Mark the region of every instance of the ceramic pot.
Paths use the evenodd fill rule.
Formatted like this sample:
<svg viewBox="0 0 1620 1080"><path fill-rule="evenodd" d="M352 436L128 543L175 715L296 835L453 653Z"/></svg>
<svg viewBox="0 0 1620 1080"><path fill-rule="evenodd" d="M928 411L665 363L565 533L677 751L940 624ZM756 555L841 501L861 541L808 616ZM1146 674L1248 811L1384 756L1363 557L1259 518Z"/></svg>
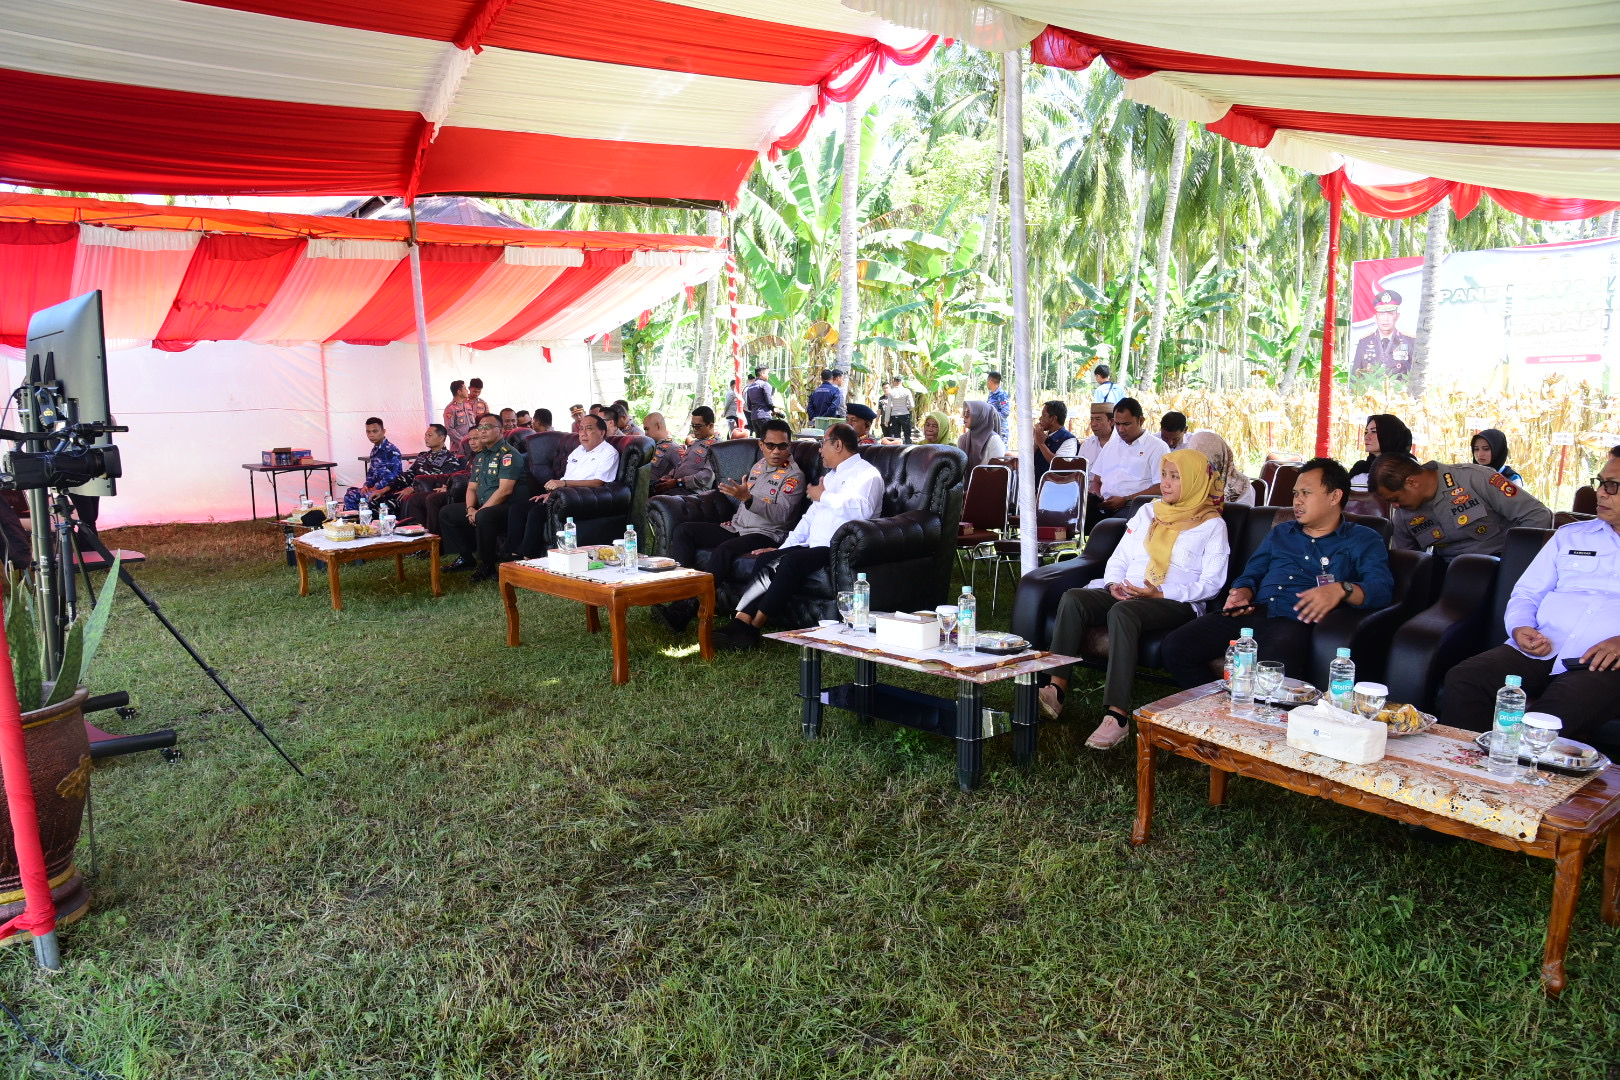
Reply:
<svg viewBox="0 0 1620 1080"><path fill-rule="evenodd" d="M59 926L76 921L88 908L90 894L74 861L90 781L91 763L82 707L90 694L82 685L72 697L60 703L23 714L22 720L44 856ZM0 807L0 923L20 913L25 905L9 815ZM31 940L30 935L12 935L7 941Z"/></svg>

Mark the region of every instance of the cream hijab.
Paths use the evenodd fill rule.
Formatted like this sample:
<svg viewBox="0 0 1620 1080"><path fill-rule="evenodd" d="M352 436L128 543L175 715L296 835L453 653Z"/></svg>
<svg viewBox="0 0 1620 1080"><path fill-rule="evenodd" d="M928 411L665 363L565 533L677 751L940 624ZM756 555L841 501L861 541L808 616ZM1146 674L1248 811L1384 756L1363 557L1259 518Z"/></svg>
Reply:
<svg viewBox="0 0 1620 1080"><path fill-rule="evenodd" d="M1213 431L1202 430L1192 434L1186 441L1185 448L1198 451L1206 457L1217 480L1211 494L1223 503L1239 503L1247 492L1252 492L1252 482L1236 465L1234 453L1224 439Z"/></svg>

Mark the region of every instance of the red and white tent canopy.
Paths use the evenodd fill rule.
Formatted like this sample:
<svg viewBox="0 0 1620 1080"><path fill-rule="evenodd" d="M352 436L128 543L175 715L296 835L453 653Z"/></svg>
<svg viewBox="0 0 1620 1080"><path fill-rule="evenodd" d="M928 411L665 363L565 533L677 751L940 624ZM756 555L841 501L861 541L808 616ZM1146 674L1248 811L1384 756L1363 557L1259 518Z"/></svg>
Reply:
<svg viewBox="0 0 1620 1080"><path fill-rule="evenodd" d="M1530 193L1587 203L1553 208L1520 200L1517 211L1567 218L1590 216L1620 197L1620 3L1583 0L1482 4L1475 0L1357 0L1353 3L1299 3L1288 0L1031 0L845 0L851 6L991 49L1009 49L1030 41L1035 62L1077 69L1101 59L1125 79L1131 98L1265 152L1286 164L1324 175L1357 161L1382 172L1378 186L1402 187L1431 178L1464 186L1471 206L1482 192Z"/></svg>
<svg viewBox="0 0 1620 1080"><path fill-rule="evenodd" d="M165 351L181 351L204 339L382 345L416 338L404 222L0 194L0 345L22 346L31 312L93 289L103 290L106 335L119 343L148 342ZM712 277L725 262L716 237L553 231L421 224L419 234L429 341L489 349L519 341L579 341L613 329L686 288Z"/></svg>
<svg viewBox="0 0 1620 1080"><path fill-rule="evenodd" d="M0 182L101 192L403 195L457 193L728 202L734 199L757 154L796 144L826 102L847 100L885 63L916 63L934 39L824 0L18 0L0 17Z"/></svg>

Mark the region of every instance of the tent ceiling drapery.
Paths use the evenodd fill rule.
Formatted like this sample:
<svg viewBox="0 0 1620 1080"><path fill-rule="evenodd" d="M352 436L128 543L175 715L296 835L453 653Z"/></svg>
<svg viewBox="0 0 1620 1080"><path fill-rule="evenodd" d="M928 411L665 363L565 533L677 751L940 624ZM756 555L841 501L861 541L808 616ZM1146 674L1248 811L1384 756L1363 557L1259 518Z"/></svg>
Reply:
<svg viewBox="0 0 1620 1080"><path fill-rule="evenodd" d="M21 346L31 312L85 291L103 289L106 337L120 341L150 341L160 349L178 352L206 339L302 342L340 341L370 345L416 340L406 242L410 227L404 222L158 206L0 193L0 345ZM419 230L429 340L492 349L518 340L581 340L611 329L716 273L725 259L714 237L568 232L422 224Z"/></svg>
<svg viewBox="0 0 1620 1080"><path fill-rule="evenodd" d="M437 192L722 202L734 199L757 154L797 143L827 101L842 101L885 63L916 63L932 48L932 38L821 0L397 0L8 0L0 5L0 75L7 88L7 107L0 115L0 180L35 186L111 192L414 195Z"/></svg>
<svg viewBox="0 0 1620 1080"><path fill-rule="evenodd" d="M1471 0L1362 0L1356 4L1300 5L1267 0L1143 0L1124 6L1107 0L1009 0L994 4L965 0L844 0L849 6L926 30L954 33L986 48L1009 48L1032 40L1035 62L1079 70L1100 58L1125 79L1130 98L1267 152L1285 164L1325 175L1354 160L1412 174L1407 182L1438 178L1478 188L1579 200L1620 200L1620 5L1561 0L1536 5L1478 4ZM1569 208L1554 208L1552 216L1577 216Z"/></svg>

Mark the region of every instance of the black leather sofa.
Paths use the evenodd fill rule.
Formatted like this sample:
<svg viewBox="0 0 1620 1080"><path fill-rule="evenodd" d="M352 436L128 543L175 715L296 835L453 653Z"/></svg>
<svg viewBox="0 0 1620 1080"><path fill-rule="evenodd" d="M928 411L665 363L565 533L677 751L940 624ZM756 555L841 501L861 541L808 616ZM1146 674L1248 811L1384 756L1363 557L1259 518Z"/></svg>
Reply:
<svg viewBox="0 0 1620 1080"><path fill-rule="evenodd" d="M914 610L945 603L951 579L954 535L960 515L965 455L955 447L932 445L863 447L860 454L880 471L886 486L879 517L844 523L831 539L831 567L812 576L781 621L783 625L807 626L821 619L836 618L836 592L852 588L858 573L867 573L874 610ZM651 550L667 556L675 527L686 521L724 522L734 514L737 502L717 490L691 494L653 496L648 502L647 518L652 537ZM755 559L738 559L730 580L715 582L721 613L736 602L754 573ZM795 442L792 453L811 484L819 481L823 471L817 442ZM760 454L755 440L727 440L727 451L750 444L752 456L738 473L743 475ZM739 461L718 460L724 474L741 462L741 450L735 450ZM801 503L800 517L810 503Z"/></svg>
<svg viewBox="0 0 1620 1080"><path fill-rule="evenodd" d="M644 514L649 483L649 466L654 444L650 438L629 435L607 437L620 455L620 469L614 482L597 488L570 488L557 490L549 502L550 519L555 533L559 535L567 518L574 518L580 543L606 544L623 537L627 524L635 522L641 543L646 541ZM531 494L542 493L546 481L564 476L568 456L580 443L572 431L548 431L530 435L525 443Z"/></svg>
<svg viewBox="0 0 1620 1080"><path fill-rule="evenodd" d="M1360 678L1377 679L1384 671L1390 639L1403 622L1414 615L1428 599L1432 558L1426 553L1393 550L1390 554L1395 600L1383 609L1369 610L1340 607L1314 628L1310 678L1325 686L1328 667L1340 647L1350 647ZM1097 524L1079 558L1034 569L1020 580L1013 607L1011 630L1042 647L1049 647L1059 602L1069 589L1083 588L1102 575L1108 559L1124 534L1127 519L1113 517ZM1213 610L1223 603L1226 591L1274 526L1293 517L1291 508L1228 505L1222 510L1232 550L1226 586L1210 604ZM1138 666L1142 677L1164 681L1162 647L1165 633L1146 634L1141 641ZM1105 628L1092 631L1081 648L1082 660L1099 668L1106 665L1108 640ZM1388 541L1392 527L1386 518L1347 514L1352 521L1372 528Z"/></svg>

